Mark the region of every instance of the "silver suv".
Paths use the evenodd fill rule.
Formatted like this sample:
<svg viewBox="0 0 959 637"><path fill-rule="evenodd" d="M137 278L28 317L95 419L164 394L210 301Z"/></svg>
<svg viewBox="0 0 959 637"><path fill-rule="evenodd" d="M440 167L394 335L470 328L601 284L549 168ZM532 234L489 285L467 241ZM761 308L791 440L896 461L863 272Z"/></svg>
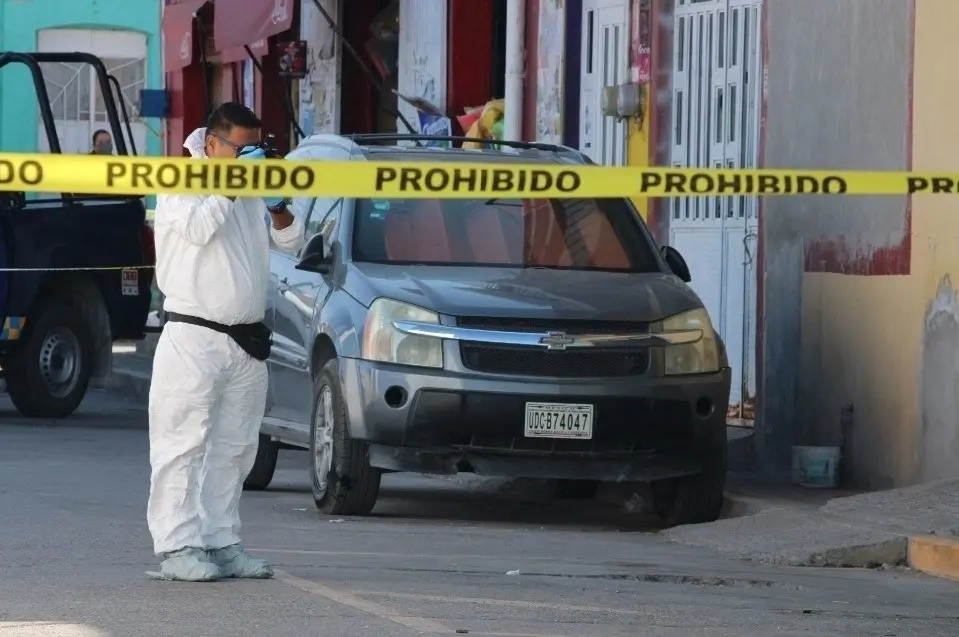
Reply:
<svg viewBox="0 0 959 637"><path fill-rule="evenodd" d="M267 321L273 331L269 399L256 464L246 481L247 489L265 489L272 479L279 447L310 449L314 501L324 514L363 515L374 509L383 472L457 473L554 479L581 495L588 495L603 481L650 481L657 510L667 525L710 521L719 517L726 469L726 421L731 376L724 347L699 297L685 284L691 279L683 258L672 247L659 250L638 213L627 199L339 199L295 200L295 213L306 220L308 243L295 259L275 251L271 258L271 293ZM585 165L590 161L573 149L542 144L497 143L497 151L403 145L411 136L317 136L306 139L288 159L371 161L423 161Z"/></svg>

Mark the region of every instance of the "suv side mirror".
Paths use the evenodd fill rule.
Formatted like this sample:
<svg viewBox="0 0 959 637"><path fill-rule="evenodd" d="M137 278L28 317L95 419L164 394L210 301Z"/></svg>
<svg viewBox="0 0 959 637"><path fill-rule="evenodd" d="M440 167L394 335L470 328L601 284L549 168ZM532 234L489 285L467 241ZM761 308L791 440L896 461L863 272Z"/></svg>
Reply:
<svg viewBox="0 0 959 637"><path fill-rule="evenodd" d="M321 234L315 234L307 243L301 255L300 260L294 268L298 270L323 274L329 273L331 269L331 265L325 253L323 237Z"/></svg>
<svg viewBox="0 0 959 637"><path fill-rule="evenodd" d="M671 246L663 246L661 249L662 256L673 273L685 283L691 282L691 275L687 264L680 252Z"/></svg>

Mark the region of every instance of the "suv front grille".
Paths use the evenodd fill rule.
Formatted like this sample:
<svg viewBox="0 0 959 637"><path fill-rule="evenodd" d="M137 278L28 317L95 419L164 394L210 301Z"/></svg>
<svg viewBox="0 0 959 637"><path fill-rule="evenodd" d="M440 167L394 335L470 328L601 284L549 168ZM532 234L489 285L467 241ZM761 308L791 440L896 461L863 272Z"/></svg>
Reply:
<svg viewBox="0 0 959 637"><path fill-rule="evenodd" d="M497 374L571 378L606 377L624 377L640 375L646 372L649 364L649 350L645 348L610 350L593 349L551 350L463 341L460 345L462 363L466 368L474 371Z"/></svg>
<svg viewBox="0 0 959 637"><path fill-rule="evenodd" d="M552 350L521 346L464 341L459 343L463 367L474 371L495 374L563 378L599 378L626 377L643 375L649 367L650 355L648 347L584 348L572 348L565 350ZM458 317L457 326L494 331L537 332L561 331L570 334L622 334L647 331L648 323L618 321L535 319L488 317Z"/></svg>

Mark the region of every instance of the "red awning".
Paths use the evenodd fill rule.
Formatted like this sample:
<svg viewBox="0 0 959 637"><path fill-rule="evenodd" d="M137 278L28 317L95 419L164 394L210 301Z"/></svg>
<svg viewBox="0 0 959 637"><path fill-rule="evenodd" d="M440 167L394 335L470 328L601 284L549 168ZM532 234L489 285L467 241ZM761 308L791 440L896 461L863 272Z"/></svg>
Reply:
<svg viewBox="0 0 959 637"><path fill-rule="evenodd" d="M190 65L193 61L194 53L193 39L194 21L197 11L209 0L183 0L178 3L165 6L162 17L162 32L165 40L163 53L165 72L176 71Z"/></svg>
<svg viewBox="0 0 959 637"><path fill-rule="evenodd" d="M290 28L293 22L294 0L216 0L214 22L214 37L217 51L222 53L234 48L246 45L260 44L261 39L263 52L266 50L266 39Z"/></svg>
<svg viewBox="0 0 959 637"><path fill-rule="evenodd" d="M249 56L244 46L240 46L227 49L219 53L219 59L221 63L227 63L248 60ZM266 38L260 40L249 44L251 50L254 56L259 58L265 55L268 51L268 44Z"/></svg>

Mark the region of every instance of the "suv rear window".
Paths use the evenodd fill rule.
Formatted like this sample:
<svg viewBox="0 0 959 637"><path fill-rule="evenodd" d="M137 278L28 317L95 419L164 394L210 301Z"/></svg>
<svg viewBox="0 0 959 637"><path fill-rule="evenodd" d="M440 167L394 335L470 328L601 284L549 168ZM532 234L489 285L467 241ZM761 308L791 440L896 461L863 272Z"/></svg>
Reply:
<svg viewBox="0 0 959 637"><path fill-rule="evenodd" d="M353 261L405 264L512 267L538 267L562 269L655 272L661 269L652 246L634 212L620 199L442 199L366 199L356 201L353 254Z"/></svg>

